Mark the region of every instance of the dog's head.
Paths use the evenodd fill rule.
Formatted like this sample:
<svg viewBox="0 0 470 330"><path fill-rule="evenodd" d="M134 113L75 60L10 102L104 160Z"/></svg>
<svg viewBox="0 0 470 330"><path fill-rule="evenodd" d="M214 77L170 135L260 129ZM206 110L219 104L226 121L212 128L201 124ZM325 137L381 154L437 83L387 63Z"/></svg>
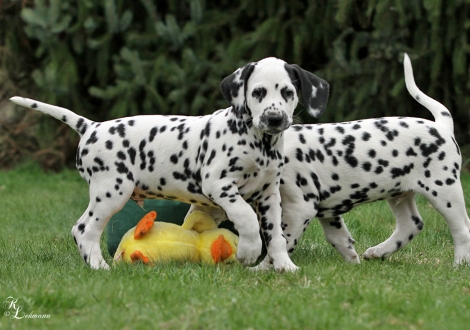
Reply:
<svg viewBox="0 0 470 330"><path fill-rule="evenodd" d="M262 131L269 134L277 134L290 127L292 123L294 111L298 103L298 93L301 93L304 106L313 117L318 118L325 110L328 97L329 87L328 83L294 64L289 64L279 59L270 57L257 62L250 63L238 69L232 74L224 79L221 84L221 89L225 98L235 109L241 113L245 111L252 117L253 125Z"/></svg>

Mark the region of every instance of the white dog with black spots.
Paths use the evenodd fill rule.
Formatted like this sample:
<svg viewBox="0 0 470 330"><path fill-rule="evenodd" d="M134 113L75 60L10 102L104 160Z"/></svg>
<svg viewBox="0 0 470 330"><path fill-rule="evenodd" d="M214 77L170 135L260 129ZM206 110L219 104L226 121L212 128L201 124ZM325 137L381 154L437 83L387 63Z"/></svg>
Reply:
<svg viewBox="0 0 470 330"><path fill-rule="evenodd" d="M453 132L453 120L448 109L419 90L415 83L410 59L405 53L404 62L405 83L409 93L432 113L436 121L405 117L389 117L330 124L306 125L294 125L285 132L285 164L280 188L283 208L283 230L288 242L287 247L291 254L310 221L316 216L321 224L327 239L348 262L359 263L359 257L354 248L354 241L343 220L342 215L359 205L379 200L386 200L396 220L396 229L389 238L379 245L369 248L363 255L364 259L384 258L404 247L422 231L424 224L416 206L415 195L420 194L427 198L438 212L445 218L454 242L454 264L470 263L470 222L466 209L460 177L462 157ZM258 268L270 268L268 255Z"/></svg>
<svg viewBox="0 0 470 330"><path fill-rule="evenodd" d="M232 106L206 116L198 117L149 115L124 118L102 122L93 122L66 109L19 97L10 98L14 103L40 111L62 121L78 132L81 137L76 159L77 169L89 185L90 200L86 210L73 227L72 233L83 260L93 268L109 268L102 255L99 238L112 215L119 211L130 198L137 201L149 198L176 200L192 204L191 212L198 209L207 212L219 222L226 218L233 222L239 234L237 259L247 266L255 263L261 252L262 244L260 229L264 236L270 260L275 270L293 271L297 268L289 258L281 226L281 202L279 188L281 174L284 164L284 141L283 132L291 126L295 109L298 103L297 92L301 91L304 104L313 116L318 117L323 113L327 102L329 86L326 82L299 67L275 58L267 58L261 61L247 64L223 80L221 86L224 97Z"/></svg>

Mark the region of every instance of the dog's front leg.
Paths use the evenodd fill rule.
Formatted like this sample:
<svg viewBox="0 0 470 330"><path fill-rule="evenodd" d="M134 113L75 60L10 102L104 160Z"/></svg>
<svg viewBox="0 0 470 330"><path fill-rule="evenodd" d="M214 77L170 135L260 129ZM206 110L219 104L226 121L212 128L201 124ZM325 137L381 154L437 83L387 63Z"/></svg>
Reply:
<svg viewBox="0 0 470 330"><path fill-rule="evenodd" d="M256 214L252 208L241 196L236 185L232 183L221 184L218 182L218 187L224 187L225 190L219 190L205 191L206 196L208 196L220 207L224 210L229 220L233 222L239 234L239 241L237 249L237 258L243 265L247 266L255 263L260 255L262 247L262 241L259 232L259 225Z"/></svg>
<svg viewBox="0 0 470 330"><path fill-rule="evenodd" d="M267 262L272 263L273 268L277 271L296 271L298 268L291 260L287 251L287 243L282 231L281 220L282 212L280 192L274 188L273 191L266 191L257 203L257 210L260 218L262 231L267 248L267 255L265 260L257 267L253 270L263 270L268 268Z"/></svg>

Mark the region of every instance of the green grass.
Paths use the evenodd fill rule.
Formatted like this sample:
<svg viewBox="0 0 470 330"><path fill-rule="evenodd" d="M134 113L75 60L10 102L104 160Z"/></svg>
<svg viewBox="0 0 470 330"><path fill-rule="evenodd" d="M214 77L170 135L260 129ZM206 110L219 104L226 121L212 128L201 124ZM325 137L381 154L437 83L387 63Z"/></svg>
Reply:
<svg viewBox="0 0 470 330"><path fill-rule="evenodd" d="M80 258L70 234L71 227L85 209L88 200L87 186L76 171L68 170L58 174L45 174L35 166L26 166L11 172L0 172L0 299L3 303L9 296L20 298L18 304L26 314L50 314L49 319L11 319L0 310L0 328L15 329L290 329L465 329L470 323L470 267L453 268L453 243L445 222L423 198L418 199L420 212L425 222L423 233L401 251L384 261L362 261L361 265L346 264L334 249L326 243L320 226L316 221L310 226L292 259L302 269L294 274L268 272L254 273L238 265L212 266L177 263L152 268L141 265L121 266L108 271L94 271L87 268ZM345 216L349 228L357 242L356 248L359 253L387 238L394 229L394 220L386 204L382 202L359 207ZM467 206L470 202L470 174L462 174Z"/></svg>

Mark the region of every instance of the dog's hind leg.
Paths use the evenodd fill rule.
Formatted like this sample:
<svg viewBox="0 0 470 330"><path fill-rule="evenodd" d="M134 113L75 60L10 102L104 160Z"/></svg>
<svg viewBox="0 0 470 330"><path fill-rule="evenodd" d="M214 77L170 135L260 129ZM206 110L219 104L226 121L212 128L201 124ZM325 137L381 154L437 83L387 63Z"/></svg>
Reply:
<svg viewBox="0 0 470 330"><path fill-rule="evenodd" d="M287 241L287 250L289 254L292 254L301 237L306 230L308 226L317 213L314 206L306 203L288 203L283 201L283 206L282 225L283 233Z"/></svg>
<svg viewBox="0 0 470 330"><path fill-rule="evenodd" d="M119 190L115 189L115 182L101 182L99 187L92 181L90 184L90 201L88 207L84 213L72 228L72 233L82 258L92 269L109 269L108 265L103 258L100 246L100 239L103 231L111 216L120 210L128 200L134 188L134 184L129 181L119 186ZM103 189L103 187L113 187L108 191Z"/></svg>
<svg viewBox="0 0 470 330"><path fill-rule="evenodd" d="M367 249L363 256L366 259L382 258L382 259L387 257L405 246L422 231L424 224L417 208L415 198L416 195L413 191L403 196L388 199L387 201L392 212L396 220L396 227L393 233L388 239L376 246Z"/></svg>
<svg viewBox="0 0 470 330"><path fill-rule="evenodd" d="M341 255L347 262L354 263L360 263L359 257L353 245L355 242L352 237L342 217L343 216L334 216L336 217L324 218L319 218L320 224L321 224L327 240Z"/></svg>
<svg viewBox="0 0 470 330"><path fill-rule="evenodd" d="M466 211L464 197L462 187L458 180L448 179L435 191L423 193L425 196L439 213L443 216L447 223L454 242L454 265L465 264L470 265L470 220Z"/></svg>

